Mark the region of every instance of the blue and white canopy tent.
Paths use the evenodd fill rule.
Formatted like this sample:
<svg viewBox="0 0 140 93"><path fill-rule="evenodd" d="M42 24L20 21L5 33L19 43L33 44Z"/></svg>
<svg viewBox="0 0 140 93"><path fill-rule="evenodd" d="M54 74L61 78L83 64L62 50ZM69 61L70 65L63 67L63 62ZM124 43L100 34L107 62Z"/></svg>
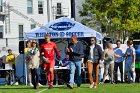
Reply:
<svg viewBox="0 0 140 93"><path fill-rule="evenodd" d="M60 18L55 20L49 23L42 26L43 27L38 27L34 29L30 30L32 31L25 32L25 39L43 39L45 34L50 34L52 38L69 38L73 35L77 35L79 37L89 37L93 36L97 38L98 40L102 40L103 36L102 38L102 34L90 28L83 25L82 24L71 19L66 17L62 17Z"/></svg>

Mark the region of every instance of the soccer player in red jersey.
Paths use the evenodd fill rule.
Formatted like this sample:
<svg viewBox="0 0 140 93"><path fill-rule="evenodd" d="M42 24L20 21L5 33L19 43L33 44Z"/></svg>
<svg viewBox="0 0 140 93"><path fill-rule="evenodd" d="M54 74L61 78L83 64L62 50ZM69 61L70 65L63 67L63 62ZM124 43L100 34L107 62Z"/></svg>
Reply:
<svg viewBox="0 0 140 93"><path fill-rule="evenodd" d="M55 52L58 58L60 58L60 53L59 53L55 43L51 41L50 42L50 38L51 38L49 34L46 34L44 38L45 38L45 42L41 45L40 50L41 56L42 62L43 60L44 70L47 72L46 77L46 78L48 82L49 87L47 88L49 89L53 88L54 73L55 58Z"/></svg>

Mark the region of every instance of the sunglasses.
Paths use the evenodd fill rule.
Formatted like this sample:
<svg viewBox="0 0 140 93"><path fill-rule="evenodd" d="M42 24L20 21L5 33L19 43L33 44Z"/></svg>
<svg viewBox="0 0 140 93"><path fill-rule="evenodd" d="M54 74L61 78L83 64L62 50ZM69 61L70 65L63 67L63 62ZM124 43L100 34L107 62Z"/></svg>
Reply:
<svg viewBox="0 0 140 93"><path fill-rule="evenodd" d="M90 41L94 41L96 40L92 40Z"/></svg>
<svg viewBox="0 0 140 93"><path fill-rule="evenodd" d="M115 43L118 44L122 44L120 43Z"/></svg>
<svg viewBox="0 0 140 93"><path fill-rule="evenodd" d="M48 39L50 38L46 38L44 39Z"/></svg>
<svg viewBox="0 0 140 93"><path fill-rule="evenodd" d="M35 42L31 42L36 44L38 43Z"/></svg>

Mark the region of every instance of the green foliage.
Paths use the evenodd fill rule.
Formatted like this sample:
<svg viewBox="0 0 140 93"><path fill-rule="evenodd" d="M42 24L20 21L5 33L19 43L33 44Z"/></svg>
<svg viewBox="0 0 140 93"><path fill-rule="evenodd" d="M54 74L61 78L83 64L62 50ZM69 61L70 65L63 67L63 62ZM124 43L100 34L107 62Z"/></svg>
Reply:
<svg viewBox="0 0 140 93"><path fill-rule="evenodd" d="M82 23L86 23L87 26L89 22L92 27L93 26L99 25L100 22L100 25L106 26L108 32L109 31L127 31L131 33L140 32L140 0L85 0L85 3L82 4L83 8L83 10L79 12L81 16L87 16L86 21L85 18L82 22ZM95 24L93 25L91 25L92 24L90 23ZM97 23L99 24L96 24Z"/></svg>

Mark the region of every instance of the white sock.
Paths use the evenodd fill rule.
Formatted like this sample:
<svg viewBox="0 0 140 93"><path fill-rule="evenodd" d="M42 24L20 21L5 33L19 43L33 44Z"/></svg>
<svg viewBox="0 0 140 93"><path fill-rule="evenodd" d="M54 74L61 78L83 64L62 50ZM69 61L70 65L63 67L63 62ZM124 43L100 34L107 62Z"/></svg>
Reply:
<svg viewBox="0 0 140 93"><path fill-rule="evenodd" d="M133 74L133 82L135 82L136 75L134 71Z"/></svg>

